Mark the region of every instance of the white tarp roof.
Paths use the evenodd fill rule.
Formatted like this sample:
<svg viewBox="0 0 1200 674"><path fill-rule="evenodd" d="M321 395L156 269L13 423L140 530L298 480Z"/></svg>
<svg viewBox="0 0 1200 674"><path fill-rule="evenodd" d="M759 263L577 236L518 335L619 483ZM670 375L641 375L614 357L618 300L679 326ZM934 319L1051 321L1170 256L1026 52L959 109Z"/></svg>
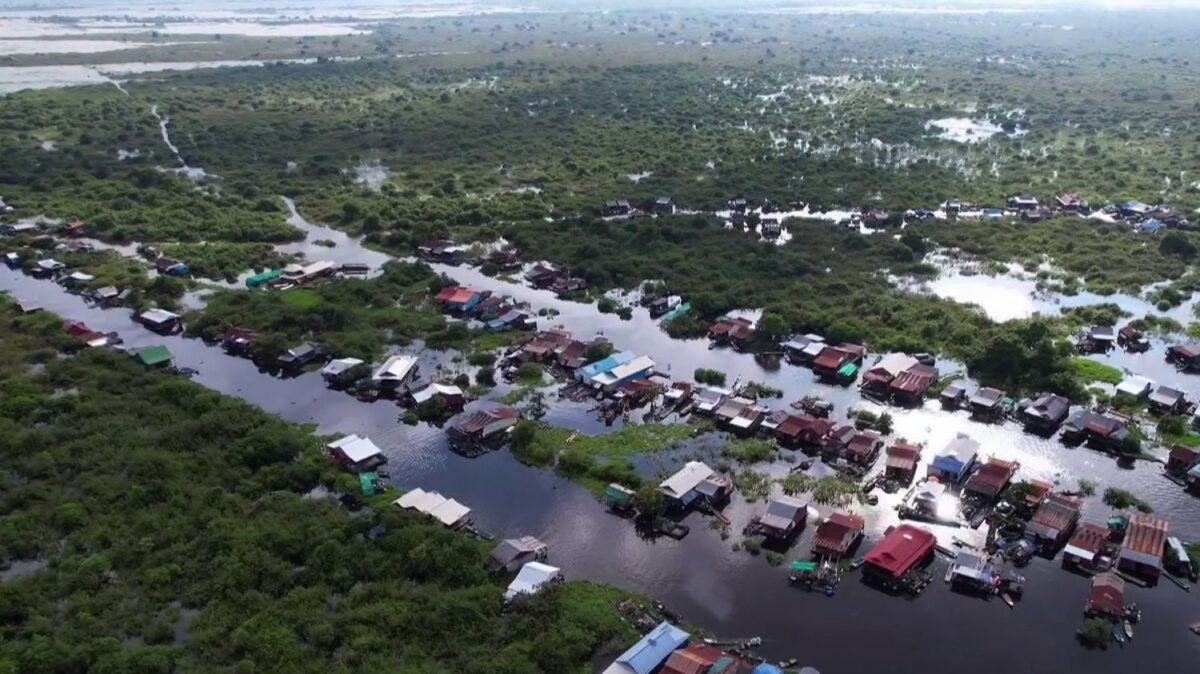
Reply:
<svg viewBox="0 0 1200 674"><path fill-rule="evenodd" d="M1069 555L1077 557L1086 560L1094 560L1098 553L1093 552L1089 550L1068 544L1064 549L1064 556Z"/></svg>
<svg viewBox="0 0 1200 674"><path fill-rule="evenodd" d="M364 438L353 435L341 439L336 442L329 445L332 448L340 450L350 462L357 463L377 455L382 455L382 451L368 438Z"/></svg>
<svg viewBox="0 0 1200 674"><path fill-rule="evenodd" d="M533 594L537 592L542 586L558 577L562 571L558 568L537 561L527 563L523 566L517 576L508 587L503 597L510 600L523 593Z"/></svg>
<svg viewBox="0 0 1200 674"><path fill-rule="evenodd" d="M446 396L462 396L463 393L460 387L433 383L411 393L415 403L421 403L430 399L439 394Z"/></svg>
<svg viewBox="0 0 1200 674"><path fill-rule="evenodd" d="M143 320L160 323L178 319L179 315L163 309L159 309L150 309L140 315Z"/></svg>
<svg viewBox="0 0 1200 674"><path fill-rule="evenodd" d="M875 364L870 367L868 371L880 370L894 377L918 364L917 358L904 353L891 353L884 356Z"/></svg>
<svg viewBox="0 0 1200 674"><path fill-rule="evenodd" d="M675 497L681 497L695 489L703 481L714 474L714 470L702 462L692 461L687 463L685 467L661 483L660 487Z"/></svg>
<svg viewBox="0 0 1200 674"><path fill-rule="evenodd" d="M1140 397L1149 391L1154 385L1153 381L1145 377L1134 375L1122 381L1116 388L1117 393L1124 393L1136 397Z"/></svg>
<svg viewBox="0 0 1200 674"><path fill-rule="evenodd" d="M403 380L409 375L417 363L417 357L408 355L393 355L386 360L375 372L371 378L376 381L389 380Z"/></svg>
<svg viewBox="0 0 1200 674"><path fill-rule="evenodd" d="M321 374L336 375L341 374L365 362L356 358L349 357L332 360L321 369Z"/></svg>
<svg viewBox="0 0 1200 674"><path fill-rule="evenodd" d="M70 279L77 281L85 282L93 280L96 278L95 276L81 271L75 271L77 272L72 272L69 276Z"/></svg>
<svg viewBox="0 0 1200 674"><path fill-rule="evenodd" d="M414 509L438 520L446 526L452 526L463 520L469 513L471 509L452 499L448 499L436 492L431 491L427 492L419 488L415 488L397 499L394 504L407 509Z"/></svg>
<svg viewBox="0 0 1200 674"><path fill-rule="evenodd" d="M626 378L634 375L642 371L653 369L655 364L653 360L647 356L642 355L635 358L625 363L618 365L610 370L598 374L593 377L593 381L600 384L605 385L618 382Z"/></svg>

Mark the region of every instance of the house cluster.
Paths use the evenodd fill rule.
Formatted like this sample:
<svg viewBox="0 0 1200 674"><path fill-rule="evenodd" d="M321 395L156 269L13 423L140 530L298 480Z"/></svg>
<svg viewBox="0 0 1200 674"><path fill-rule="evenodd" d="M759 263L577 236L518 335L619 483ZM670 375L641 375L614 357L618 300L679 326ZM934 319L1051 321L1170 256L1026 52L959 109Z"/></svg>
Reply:
<svg viewBox="0 0 1200 674"><path fill-rule="evenodd" d="M614 662L602 670L602 674L783 674L783 669L771 663L749 659L741 652L734 650L724 651L720 648L690 635L675 625L664 621L655 626L636 643L616 658Z"/></svg>
<svg viewBox="0 0 1200 674"><path fill-rule="evenodd" d="M26 273L35 278L51 280L60 285L68 292L82 296L91 305L107 308L122 305L128 300L132 290L127 288L123 289L112 285L101 285L96 276L81 269L70 269L68 265L52 257L47 257L41 252L34 253L29 251L9 251L4 254L4 261L7 266L14 269L24 269ZM56 250L70 250L70 246L61 243Z"/></svg>
<svg viewBox="0 0 1200 674"><path fill-rule="evenodd" d="M587 289L587 282L581 277L573 276L568 269L545 261L533 263L525 272L524 277L525 281L535 288L550 290L560 297L568 294L581 292Z"/></svg>
<svg viewBox="0 0 1200 674"><path fill-rule="evenodd" d="M433 300L446 314L469 321L476 327L492 331L519 330L536 328L536 318L527 303L517 303L508 298L495 295L488 290L468 286L450 285L441 289L434 295Z"/></svg>

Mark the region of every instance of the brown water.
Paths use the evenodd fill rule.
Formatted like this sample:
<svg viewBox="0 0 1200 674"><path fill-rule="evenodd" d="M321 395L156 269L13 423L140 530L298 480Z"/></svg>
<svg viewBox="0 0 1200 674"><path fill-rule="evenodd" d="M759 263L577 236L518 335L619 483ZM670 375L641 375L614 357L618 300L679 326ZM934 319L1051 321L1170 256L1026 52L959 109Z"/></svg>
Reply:
<svg viewBox="0 0 1200 674"><path fill-rule="evenodd" d="M367 404L326 389L315 372L284 381L196 340L157 336L132 322L127 310L96 310L51 284L3 268L0 286L18 298L32 298L63 317L84 320L95 329L119 331L129 345L167 344L180 366L195 367L200 384L244 399L290 421L317 423L320 432L369 434L388 454L392 480L397 486L436 489L473 507L473 518L486 530L501 536L536 534L551 545L551 560L570 577L607 581L651 594L714 634L726 637L763 636L762 654L771 658L796 657L827 672L961 671L964 653L974 671L1005 672L1012 670L1121 672L1138 665L1165 672L1190 671L1200 653L1200 639L1188 634L1187 625L1200 620L1200 593L1189 594L1166 582L1154 589L1130 588L1127 600L1137 602L1145 612L1135 640L1125 648L1093 653L1075 644L1072 636L1081 618L1088 580L1060 570L1056 562L1038 560L1026 569L1026 597L1015 609L952 593L938 582L917 599L895 598L866 587L852 574L833 598L790 589L783 569L770 567L764 559L730 549L738 534L723 542L700 515L687 518L693 532L682 541L642 539L628 522L612 516L585 490L548 472L521 466L505 450L471 461L449 451L441 429L401 425L394 404ZM967 432L983 443L983 452L1020 460L1023 475L1060 479L1069 486L1079 477L1132 489L1172 521L1173 531L1185 538L1200 539L1199 502L1162 477L1158 465L1144 463L1125 471L1103 455L1026 435L1013 425L983 426L962 415L931 408L893 411L897 434L939 448L957 432ZM549 293L491 279L467 268L436 266L461 282L476 284L561 312L555 319L580 335L604 334L620 347L651 355L660 369L686 380L697 366L716 367L735 377L766 382L786 391L778 406L814 391L836 403L838 416L858 401L854 391L815 384L809 371L788 365L761 364L751 356L708 348L707 342L672 340L639 308L630 322L596 312L594 306L560 301ZM592 432L605 430L587 412L584 404L552 402L547 421ZM354 248L353 238L337 239L329 231L309 236L338 240L338 247L304 250L314 259L331 259L331 252L376 265L378 253ZM1162 372L1160 343L1149 354L1111 356L1111 360L1153 377ZM894 521L893 495L866 512L872 537ZM736 532L764 506L736 498L727 511ZM675 452L641 461L648 475L667 468L684 457ZM789 560L806 557L812 526L786 556ZM1099 518L1109 513L1096 498L1087 503L1088 516ZM444 355L426 354L423 369L447 362ZM939 537L970 536L959 530L936 526ZM1188 390L1200 393L1200 378L1187 378ZM780 474L788 463L765 468ZM945 562L938 560L933 571L940 576Z"/></svg>

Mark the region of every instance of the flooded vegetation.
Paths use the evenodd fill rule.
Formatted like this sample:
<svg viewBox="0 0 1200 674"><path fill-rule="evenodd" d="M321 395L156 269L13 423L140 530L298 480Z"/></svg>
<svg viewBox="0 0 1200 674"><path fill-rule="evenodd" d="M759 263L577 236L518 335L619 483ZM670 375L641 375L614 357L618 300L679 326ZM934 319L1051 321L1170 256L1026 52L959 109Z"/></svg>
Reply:
<svg viewBox="0 0 1200 674"><path fill-rule="evenodd" d="M881 671L913 637L899 626L922 620L930 648L908 650L904 666L938 673L962 668L944 653L965 643L985 673L1020 666L1011 644L1046 668L1117 673L1137 663L1172 672L1195 661L1194 602L1172 582L1123 588L1138 638L1104 651L1070 643L1082 623L1097 644L1124 634L1125 605L1111 635L1081 621L1091 577L1064 569L1063 540L1035 556L1034 512L1061 497L1083 522L1134 528L1136 511L1162 518L1184 543L1200 540L1182 447L1200 445L1189 413L1200 392L1188 341L1198 328L1192 122L1187 20L1171 14L921 12L769 11L515 13L501 5L436 2L418 6L182 16L67 14L52 21L0 15L16 32L0 72L0 236L3 333L0 376L21 401L0 414L17 444L0 473L7 494L44 489L42 500L6 501L12 523L0 530L0 604L19 593L32 612L0 656L32 671L32 640L70 582L91 592L69 615L100 615L106 627L71 623L72 637L117 638L129 652L170 647L171 667L227 667L264 658L257 645L280 639L294 669L395 666L360 616L389 614L399 650L441 642L410 616L472 633L472 645L404 664L472 672L486 651L494 669L564 673L590 659L605 665L634 640L626 591L664 602L646 620L678 617L770 661L799 657L824 671ZM504 582L484 577L479 561L496 539L535 535L568 582L499 611ZM881 583L868 553L908 525L928 533L927 563ZM317 446L350 433L369 440L387 462L374 477L345 472ZM389 503L420 488L470 509L452 534ZM166 483L194 520L155 519L156 554L116 519L125 508L154 519ZM862 531L840 564L808 566L830 521ZM998 584L972 600L958 583L973 551L986 550ZM190 528L259 543L253 579L240 566L252 553L178 535ZM951 480L943 454L973 445L979 461ZM1047 432L1031 432L1030 407L1063 411ZM115 478L149 473L91 512ZM99 36L122 47L93 52L72 42ZM255 587L254 608L220 598ZM859 649L845 631L850 623L871 638ZM254 622L264 611L278 617L269 635ZM66 437L74 416L87 422L78 440ZM916 387L911 401L892 390L892 380ZM92 443L92 466L71 443ZM75 669L101 668L87 653Z"/></svg>

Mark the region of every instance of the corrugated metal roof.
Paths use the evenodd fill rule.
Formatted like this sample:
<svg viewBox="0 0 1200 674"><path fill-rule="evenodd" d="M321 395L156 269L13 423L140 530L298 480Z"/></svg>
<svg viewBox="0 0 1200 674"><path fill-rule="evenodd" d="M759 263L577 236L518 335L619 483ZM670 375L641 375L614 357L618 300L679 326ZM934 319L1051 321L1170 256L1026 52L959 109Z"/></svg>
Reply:
<svg viewBox="0 0 1200 674"><path fill-rule="evenodd" d="M1170 524L1165 519L1139 513L1131 516L1129 522L1123 547L1128 549L1152 556L1161 557L1163 553L1164 544Z"/></svg>

